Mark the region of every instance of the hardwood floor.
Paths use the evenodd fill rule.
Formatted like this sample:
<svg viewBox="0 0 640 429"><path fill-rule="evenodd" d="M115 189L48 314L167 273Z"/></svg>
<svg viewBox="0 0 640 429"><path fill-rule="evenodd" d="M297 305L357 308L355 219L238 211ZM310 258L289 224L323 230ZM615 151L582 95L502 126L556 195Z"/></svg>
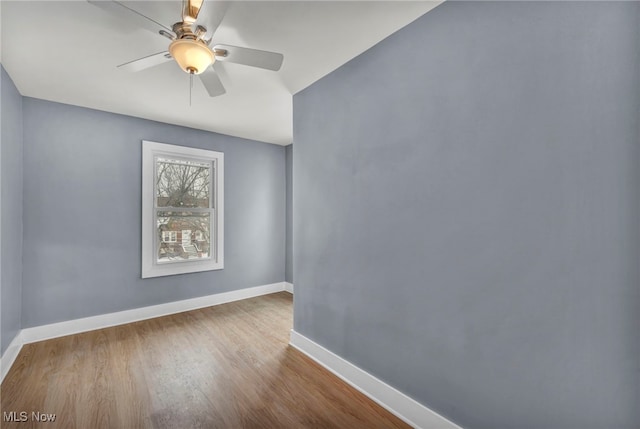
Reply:
<svg viewBox="0 0 640 429"><path fill-rule="evenodd" d="M1 407L3 414L15 411L16 420L21 419L20 412L26 412L27 422L1 422L1 428L48 427L55 428L304 428L407 428L407 425L301 353L287 345L292 324L292 299L290 294L282 292L270 295L95 331L25 345L1 386ZM46 423L34 421L32 412L56 415L55 421Z"/></svg>

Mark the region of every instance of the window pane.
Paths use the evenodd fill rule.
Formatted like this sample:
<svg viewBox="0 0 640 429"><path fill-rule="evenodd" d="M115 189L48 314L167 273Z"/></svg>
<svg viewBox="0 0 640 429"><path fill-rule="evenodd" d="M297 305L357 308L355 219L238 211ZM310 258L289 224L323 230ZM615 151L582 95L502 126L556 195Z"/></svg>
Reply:
<svg viewBox="0 0 640 429"><path fill-rule="evenodd" d="M211 250L210 249L211 238L210 233L210 213L197 213L185 211L157 211L157 261L160 262L194 260L209 258Z"/></svg>
<svg viewBox="0 0 640 429"><path fill-rule="evenodd" d="M157 207L182 207L186 208L193 207L206 208L210 207L210 179L212 164L207 162L191 161L156 157L156 197Z"/></svg>

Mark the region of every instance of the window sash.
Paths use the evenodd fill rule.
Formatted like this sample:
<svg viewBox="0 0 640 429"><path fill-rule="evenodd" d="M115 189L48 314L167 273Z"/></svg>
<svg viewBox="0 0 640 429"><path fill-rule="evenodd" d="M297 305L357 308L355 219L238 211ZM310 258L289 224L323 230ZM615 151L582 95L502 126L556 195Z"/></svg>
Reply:
<svg viewBox="0 0 640 429"><path fill-rule="evenodd" d="M153 157L153 176L154 180L153 185L153 206L155 209L160 208L164 209L175 208L171 206L158 206L157 201L158 160L158 158L169 158L173 160L185 162L192 162L203 163L201 158L176 155L155 153ZM191 209L201 209L205 210L217 208L216 182L217 170L217 159L207 160L210 165L209 182L209 205L207 208L201 207L194 207ZM174 207L177 209L184 209L181 207ZM161 162L168 162L166 160Z"/></svg>
<svg viewBox="0 0 640 429"><path fill-rule="evenodd" d="M218 251L216 243L217 231L215 230L216 220L216 213L214 207L216 207L216 194L214 184L215 184L216 160L212 160L205 162L200 158L194 157L171 155L155 154L153 158L154 162L153 202L154 206L153 221L154 228L157 228L158 222L158 211L185 212L209 213L209 229L210 233L209 250L209 256L203 258L191 259L159 260L157 253L160 243L158 240L158 234L154 234L153 248L156 253L153 261L154 265L181 264L192 262L205 261L210 260L217 261L217 257ZM192 162L200 164L209 164L209 198L209 207L190 207L186 208L169 206L158 206L157 202L158 196L158 161L160 157L164 160L160 162L170 162L174 161L177 164L181 162ZM177 244L177 233L175 242ZM215 238L212 241L211 237Z"/></svg>
<svg viewBox="0 0 640 429"><path fill-rule="evenodd" d="M154 252L154 265L180 264L204 261L218 261L217 231L214 227L218 224L214 221L215 215L215 209L201 209L197 212L204 213L209 213L209 229L210 233L209 246L209 256L196 259L172 260L166 260L164 261L158 260L157 253L159 246L162 241L159 241L159 233L157 235L158 211L185 212L193 212L196 210L184 209L175 210L172 207L170 211L165 208L161 207L159 208L154 208L153 223L156 233L154 236L153 246ZM178 244L177 235L177 231L175 231L176 235L176 240L170 242Z"/></svg>

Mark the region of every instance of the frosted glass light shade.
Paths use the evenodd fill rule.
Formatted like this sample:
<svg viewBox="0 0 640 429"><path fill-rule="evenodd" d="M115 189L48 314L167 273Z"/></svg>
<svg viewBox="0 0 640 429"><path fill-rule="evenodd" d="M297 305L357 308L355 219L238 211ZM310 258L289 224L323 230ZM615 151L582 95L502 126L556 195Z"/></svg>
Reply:
<svg viewBox="0 0 640 429"><path fill-rule="evenodd" d="M215 62L215 55L206 45L198 41L189 39L180 39L172 42L169 47L169 51L182 70L188 73L199 74L205 71L205 69Z"/></svg>

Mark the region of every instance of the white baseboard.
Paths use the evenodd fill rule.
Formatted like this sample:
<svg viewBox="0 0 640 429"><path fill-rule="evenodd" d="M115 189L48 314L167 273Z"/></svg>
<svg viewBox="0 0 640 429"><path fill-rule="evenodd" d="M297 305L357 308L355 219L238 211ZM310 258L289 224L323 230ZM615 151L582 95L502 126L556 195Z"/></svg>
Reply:
<svg viewBox="0 0 640 429"><path fill-rule="evenodd" d="M291 329L290 345L296 348L389 411L407 423L415 428L428 429L461 429L459 426L450 421L387 384L316 343L295 331Z"/></svg>
<svg viewBox="0 0 640 429"><path fill-rule="evenodd" d="M288 282L284 282L284 290L292 294L294 293L294 288L293 284Z"/></svg>
<svg viewBox="0 0 640 429"><path fill-rule="evenodd" d="M21 349L23 344L22 335L21 336L22 331L19 331L9 345L3 354L0 360L0 384L4 378L13 364L19 353Z"/></svg>
<svg viewBox="0 0 640 429"><path fill-rule="evenodd" d="M69 335L138 321L225 303L259 296L277 292L284 291L284 282L248 288L189 299L106 314L22 329L22 338L24 344Z"/></svg>

